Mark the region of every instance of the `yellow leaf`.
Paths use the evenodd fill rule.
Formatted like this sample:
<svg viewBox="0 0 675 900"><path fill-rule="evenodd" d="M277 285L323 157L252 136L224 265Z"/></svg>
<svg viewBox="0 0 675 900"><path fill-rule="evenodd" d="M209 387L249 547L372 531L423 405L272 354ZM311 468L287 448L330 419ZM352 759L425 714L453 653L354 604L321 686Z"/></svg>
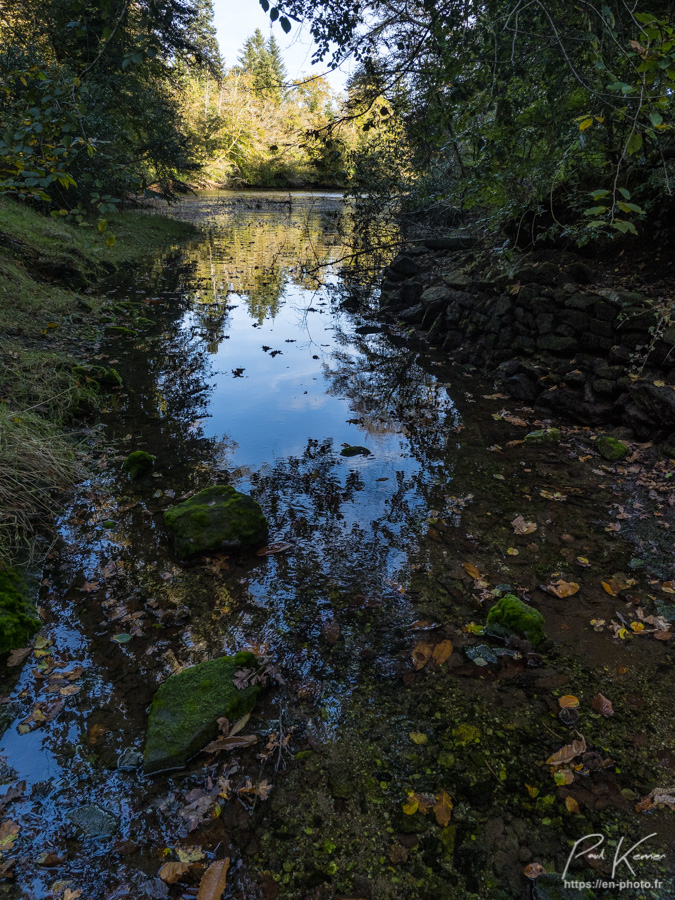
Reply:
<svg viewBox="0 0 675 900"><path fill-rule="evenodd" d="M470 563L463 563L464 567L466 571L470 576L473 580L479 580L481 577L480 573L476 566Z"/></svg>
<svg viewBox="0 0 675 900"><path fill-rule="evenodd" d="M593 124L593 117L589 117L581 121L579 125L579 130L584 131Z"/></svg>
<svg viewBox="0 0 675 900"><path fill-rule="evenodd" d="M565 805L568 811L573 814L577 814L580 812L578 803L573 797L569 796L565 798Z"/></svg>
<svg viewBox="0 0 675 900"><path fill-rule="evenodd" d="M539 793L539 789L535 786L530 785L526 783L526 788L530 797L535 799Z"/></svg>
<svg viewBox="0 0 675 900"><path fill-rule="evenodd" d="M417 671L421 670L428 663L432 656L433 649L431 644L424 642L420 642L415 647L412 652L413 667Z"/></svg>
<svg viewBox="0 0 675 900"><path fill-rule="evenodd" d="M569 784L573 782L574 778L574 773L570 769L565 768L555 771L554 776L554 780L557 786L561 786Z"/></svg>
<svg viewBox="0 0 675 900"><path fill-rule="evenodd" d="M419 732L413 732L409 734L410 739L416 744L421 745L428 743L428 737L426 734Z"/></svg>
<svg viewBox="0 0 675 900"><path fill-rule="evenodd" d="M515 548L512 548L512 547L507 549L507 554L511 556L514 556L519 555L519 551Z"/></svg>
<svg viewBox="0 0 675 900"><path fill-rule="evenodd" d="M577 696L571 695L564 695L559 698L559 706L562 708L575 708L579 707L580 702Z"/></svg>
<svg viewBox="0 0 675 900"><path fill-rule="evenodd" d="M414 792L409 792L407 801L403 803L402 808L403 812L407 815L412 815L418 811L419 805L419 800Z"/></svg>
<svg viewBox="0 0 675 900"><path fill-rule="evenodd" d="M576 559L579 564L584 567L588 567L590 566L590 562L587 558L580 556L579 555Z"/></svg>
<svg viewBox="0 0 675 900"><path fill-rule="evenodd" d="M562 579L559 579L558 581L548 587L549 592L562 599L576 594L579 590L579 584L572 582L566 582Z"/></svg>
<svg viewBox="0 0 675 900"><path fill-rule="evenodd" d="M644 623L633 621L630 626L633 632L638 633L643 632L645 629Z"/></svg>

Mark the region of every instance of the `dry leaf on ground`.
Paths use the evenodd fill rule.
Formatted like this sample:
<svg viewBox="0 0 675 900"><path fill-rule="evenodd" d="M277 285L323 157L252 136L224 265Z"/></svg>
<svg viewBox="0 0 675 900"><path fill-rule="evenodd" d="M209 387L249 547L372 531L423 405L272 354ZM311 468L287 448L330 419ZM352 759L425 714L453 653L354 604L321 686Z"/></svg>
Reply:
<svg viewBox="0 0 675 900"><path fill-rule="evenodd" d="M453 651L453 643L449 640L444 640L438 644L433 648L432 657L433 662L439 665L445 663L451 655Z"/></svg>
<svg viewBox="0 0 675 900"><path fill-rule="evenodd" d="M436 802L433 808L437 823L443 827L445 827L449 824L453 807L453 803L451 798L444 789L436 797Z"/></svg>
<svg viewBox="0 0 675 900"><path fill-rule="evenodd" d="M575 740L570 744L566 745L558 751L549 757L546 761L546 765L558 766L567 764L586 751L586 744L585 740L582 736L579 740Z"/></svg>
<svg viewBox="0 0 675 900"><path fill-rule="evenodd" d="M614 713L612 703L605 696L599 693L591 701L592 710L601 714L606 718L611 717Z"/></svg>
<svg viewBox="0 0 675 900"><path fill-rule="evenodd" d="M511 523L515 534L524 535L530 534L536 531L537 527L536 523L526 521L522 515L518 515Z"/></svg>
<svg viewBox="0 0 675 900"><path fill-rule="evenodd" d="M546 869L538 862L534 862L529 864L524 868L523 873L529 879L533 880L542 875L547 873Z"/></svg>
<svg viewBox="0 0 675 900"><path fill-rule="evenodd" d="M191 867L191 863L174 861L166 863L162 866L159 872L159 876L161 880L168 884L172 884L180 880L180 879Z"/></svg>
<svg viewBox="0 0 675 900"><path fill-rule="evenodd" d="M564 709L573 709L579 707L580 703L579 698L573 695L564 695L559 698L558 702L560 707Z"/></svg>
<svg viewBox="0 0 675 900"><path fill-rule="evenodd" d="M415 647L412 652L413 667L417 671L421 670L428 663L432 656L433 648L431 644L424 642L420 642Z"/></svg>
<svg viewBox="0 0 675 900"><path fill-rule="evenodd" d="M574 582L567 582L560 578L558 581L548 586L548 591L558 597L562 599L566 598L575 594L579 591L579 584Z"/></svg>
<svg viewBox="0 0 675 900"><path fill-rule="evenodd" d="M225 889L227 882L227 874L231 860L227 858L212 863L202 877L197 896L197 900L220 900L222 894Z"/></svg>
<svg viewBox="0 0 675 900"><path fill-rule="evenodd" d="M649 810L659 805L664 805L675 812L675 786L666 788L656 788L651 791L649 795L637 803L635 807L636 812L640 812Z"/></svg>

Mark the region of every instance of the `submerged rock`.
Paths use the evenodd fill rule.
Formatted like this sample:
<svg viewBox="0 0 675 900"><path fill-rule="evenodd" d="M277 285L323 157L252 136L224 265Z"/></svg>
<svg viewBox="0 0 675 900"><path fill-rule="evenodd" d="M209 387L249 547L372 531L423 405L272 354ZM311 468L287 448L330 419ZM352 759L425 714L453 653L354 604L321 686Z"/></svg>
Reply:
<svg viewBox="0 0 675 900"><path fill-rule="evenodd" d="M346 457L351 457L359 455L366 456L371 455L371 451L367 448L362 446L348 446L341 449L340 455Z"/></svg>
<svg viewBox="0 0 675 900"><path fill-rule="evenodd" d="M27 646L31 637L40 629L41 622L29 597L26 585L18 572L13 568L0 569L0 653L4 653Z"/></svg>
<svg viewBox="0 0 675 900"><path fill-rule="evenodd" d="M172 535L175 549L180 557L202 552L221 550L240 550L253 549L264 545L268 538L268 524L260 506L251 496L240 493L230 486L212 486L203 490L183 502L165 511L164 520Z"/></svg>
<svg viewBox="0 0 675 900"><path fill-rule="evenodd" d="M558 428L552 427L551 428L536 430L527 434L524 439L525 443L529 445L543 445L556 444L560 443L561 437L561 433Z"/></svg>
<svg viewBox="0 0 675 900"><path fill-rule="evenodd" d="M488 630L497 635L504 636L515 634L526 638L535 646L545 638L544 619L540 612L527 604L514 595L508 593L498 601L488 614L486 623Z"/></svg>
<svg viewBox="0 0 675 900"><path fill-rule="evenodd" d="M119 821L116 816L96 804L91 803L73 810L67 813L67 819L79 828L85 837L92 838L108 838L114 836L119 828Z"/></svg>
<svg viewBox="0 0 675 900"><path fill-rule="evenodd" d="M595 446L599 454L605 459L611 462L619 461L625 457L630 452L628 446L621 441L608 435L605 435L597 439Z"/></svg>
<svg viewBox="0 0 675 900"><path fill-rule="evenodd" d="M234 684L235 673L240 669L256 667L256 657L246 651L235 655L207 661L170 676L159 688L154 697L150 708L146 741L143 756L143 766L147 774L184 767L191 757L217 736L217 720L223 716L233 722L253 708L260 689L260 685L251 685L239 691Z"/></svg>
<svg viewBox="0 0 675 900"><path fill-rule="evenodd" d="M149 471L154 465L156 457L144 451L134 451L127 456L122 465L123 471L127 472L132 481L141 477Z"/></svg>

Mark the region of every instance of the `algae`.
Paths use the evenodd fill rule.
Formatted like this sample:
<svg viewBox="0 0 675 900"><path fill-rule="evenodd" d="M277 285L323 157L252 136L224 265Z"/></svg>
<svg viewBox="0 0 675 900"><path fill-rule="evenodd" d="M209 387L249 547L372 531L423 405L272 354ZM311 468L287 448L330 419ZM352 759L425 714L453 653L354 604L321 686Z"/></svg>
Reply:
<svg viewBox="0 0 675 900"><path fill-rule="evenodd" d="M604 435L597 439L595 446L599 454L605 459L611 462L615 462L621 460L630 452L628 446L621 441L608 435Z"/></svg>
<svg viewBox="0 0 675 900"><path fill-rule="evenodd" d="M540 612L527 604L514 595L508 593L498 601L488 614L486 623L488 630L495 634L506 636L515 634L526 638L535 646L545 638L544 619Z"/></svg>
<svg viewBox="0 0 675 900"><path fill-rule="evenodd" d="M122 465L122 469L128 474L131 480L136 480L146 474L153 467L156 457L144 451L134 451L127 456Z"/></svg>

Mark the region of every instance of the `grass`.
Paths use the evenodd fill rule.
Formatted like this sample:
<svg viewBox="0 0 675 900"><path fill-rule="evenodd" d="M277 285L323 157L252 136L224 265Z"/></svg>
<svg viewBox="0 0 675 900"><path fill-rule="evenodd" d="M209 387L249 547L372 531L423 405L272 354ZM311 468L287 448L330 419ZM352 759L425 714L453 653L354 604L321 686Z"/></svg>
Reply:
<svg viewBox="0 0 675 900"><path fill-rule="evenodd" d="M59 494L80 476L72 442L64 427L96 405L95 388L73 375L73 365L87 358L87 347L100 335L107 299L96 294L96 285L119 268L127 268L165 245L178 242L194 232L194 227L162 216L133 212L116 215L109 225L117 240L112 248L92 243L91 232L45 216L21 204L1 197L0 202L0 563L10 564L24 554L37 534L48 528L59 502Z"/></svg>

